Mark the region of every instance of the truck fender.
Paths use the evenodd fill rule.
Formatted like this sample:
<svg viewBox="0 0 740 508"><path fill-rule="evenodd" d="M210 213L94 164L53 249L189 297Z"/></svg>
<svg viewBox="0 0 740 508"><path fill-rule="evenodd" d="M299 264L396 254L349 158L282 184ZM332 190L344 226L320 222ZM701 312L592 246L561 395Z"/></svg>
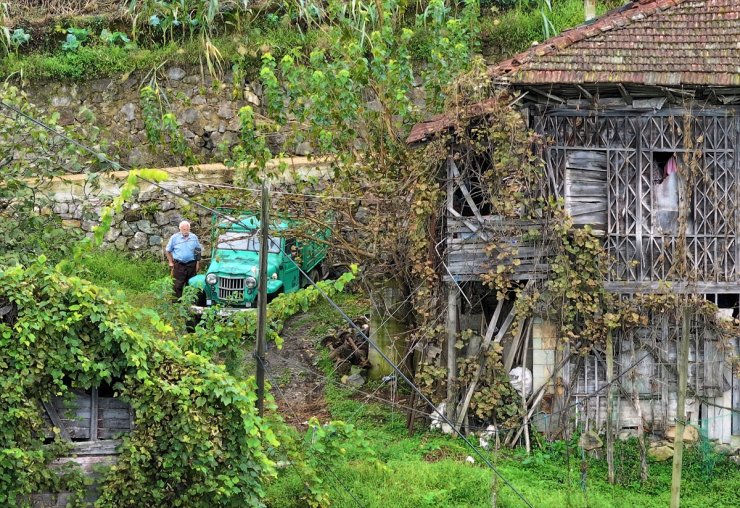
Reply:
<svg viewBox="0 0 740 508"><path fill-rule="evenodd" d="M267 292L268 294L272 294L279 291L279 290L283 288L283 281L279 280L269 280L267 284Z"/></svg>
<svg viewBox="0 0 740 508"><path fill-rule="evenodd" d="M206 287L205 279L205 275L199 274L194 276L188 280L188 285L195 287L201 290L205 291Z"/></svg>

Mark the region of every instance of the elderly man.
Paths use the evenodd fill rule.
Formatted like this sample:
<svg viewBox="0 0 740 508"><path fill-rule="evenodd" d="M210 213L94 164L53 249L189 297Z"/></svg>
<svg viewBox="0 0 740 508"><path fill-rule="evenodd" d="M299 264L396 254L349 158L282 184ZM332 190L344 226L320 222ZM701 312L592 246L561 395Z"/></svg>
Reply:
<svg viewBox="0 0 740 508"><path fill-rule="evenodd" d="M196 235L190 232L190 223L187 221L182 221L179 225L179 232L174 234L170 239L165 250L165 254L169 262L171 273L175 280L174 285L174 291L175 297L179 299L182 295L183 289L189 279L197 273L199 255L196 255L196 251L200 252L201 246Z"/></svg>

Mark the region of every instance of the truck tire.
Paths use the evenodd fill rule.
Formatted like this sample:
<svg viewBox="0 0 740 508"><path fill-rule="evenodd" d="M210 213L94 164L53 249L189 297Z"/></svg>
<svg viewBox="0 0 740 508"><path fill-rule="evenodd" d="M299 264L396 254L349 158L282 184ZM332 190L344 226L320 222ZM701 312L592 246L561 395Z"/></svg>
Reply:
<svg viewBox="0 0 740 508"><path fill-rule="evenodd" d="M302 276L302 287L307 287L311 285L311 282L309 282L309 279L315 283L323 279L322 274L321 266L319 265L311 269L308 273L308 279L304 276Z"/></svg>
<svg viewBox="0 0 740 508"><path fill-rule="evenodd" d="M276 297L284 293L283 288L280 289L274 293L270 294L267 295L267 302L268 304L273 301ZM258 299L254 300L256 301L258 305Z"/></svg>

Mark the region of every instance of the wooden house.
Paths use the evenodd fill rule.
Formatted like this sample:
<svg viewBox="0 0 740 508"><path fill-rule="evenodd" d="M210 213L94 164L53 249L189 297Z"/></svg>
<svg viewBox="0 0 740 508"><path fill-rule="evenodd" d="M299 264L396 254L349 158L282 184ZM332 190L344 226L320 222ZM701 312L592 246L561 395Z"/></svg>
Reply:
<svg viewBox="0 0 740 508"><path fill-rule="evenodd" d="M545 139L543 152L548 194L562 199L576 226L590 225L603 242L612 264L606 288L620 295L667 291L700 294L717 304L727 316L738 317L740 279L740 0L637 0L546 41L488 69L491 82L521 94L518 105L528 125ZM483 250L489 233L505 226L498 217L487 215L486 205L475 198L475 180L465 166L460 166L452 145L447 167L446 241L441 272L449 292L448 334L452 337L464 328L501 329L505 324L495 302L475 306L475 295L486 294L480 283L490 264L490 252ZM676 417L676 369L675 324L657 318L648 326L616 339L617 376L629 366L640 374L621 378L617 422L618 428L637 428L640 418L646 428L658 433L670 428ZM522 343L505 345L505 368L522 364L533 372L535 394L543 385L559 384L565 392L570 417L585 428L603 429L606 415L605 365L598 352L569 361L562 369L557 369L559 332L548 323L536 319L514 338ZM691 422L704 427L710 438L727 443L740 441L740 382L728 363L734 352L721 348L709 330L695 319L692 332L687 413ZM513 278L524 281L548 278L548 254L522 244ZM452 132L464 122L449 113L414 126L408 143L420 143L442 132ZM485 121L486 103L481 103L466 112ZM685 228L679 232L679 209L686 206ZM675 268L681 260L689 265L680 278ZM639 392L639 408L629 398L631 391ZM553 409L538 407L544 421ZM681 191L691 184L691 196ZM686 250L677 251L680 239Z"/></svg>

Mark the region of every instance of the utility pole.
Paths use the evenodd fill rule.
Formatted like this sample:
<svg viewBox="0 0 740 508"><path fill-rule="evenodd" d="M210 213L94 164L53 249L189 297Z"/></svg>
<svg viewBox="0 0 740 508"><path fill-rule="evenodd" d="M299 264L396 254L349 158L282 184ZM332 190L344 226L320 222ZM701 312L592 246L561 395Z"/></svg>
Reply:
<svg viewBox="0 0 740 508"><path fill-rule="evenodd" d="M685 402L687 387L688 367L690 324L690 311L687 300L683 309L682 330L681 338L678 350L678 392L676 425L672 474L671 497L670 508L679 508L680 504L680 491L682 470L683 438L685 427Z"/></svg>
<svg viewBox="0 0 740 508"><path fill-rule="evenodd" d="M257 406L259 417L263 416L264 408L265 375L264 362L266 326L267 316L267 264L269 233L269 186L267 180L263 176L261 195L261 213L260 217L261 233L259 259L258 292L258 311L256 357Z"/></svg>
<svg viewBox="0 0 740 508"><path fill-rule="evenodd" d="M606 372L608 389L607 396L606 440L608 473L608 482L613 485L615 481L614 452L614 424L613 420L614 414L614 392L613 388L614 378L614 357L613 338L612 331L608 330L606 340Z"/></svg>

